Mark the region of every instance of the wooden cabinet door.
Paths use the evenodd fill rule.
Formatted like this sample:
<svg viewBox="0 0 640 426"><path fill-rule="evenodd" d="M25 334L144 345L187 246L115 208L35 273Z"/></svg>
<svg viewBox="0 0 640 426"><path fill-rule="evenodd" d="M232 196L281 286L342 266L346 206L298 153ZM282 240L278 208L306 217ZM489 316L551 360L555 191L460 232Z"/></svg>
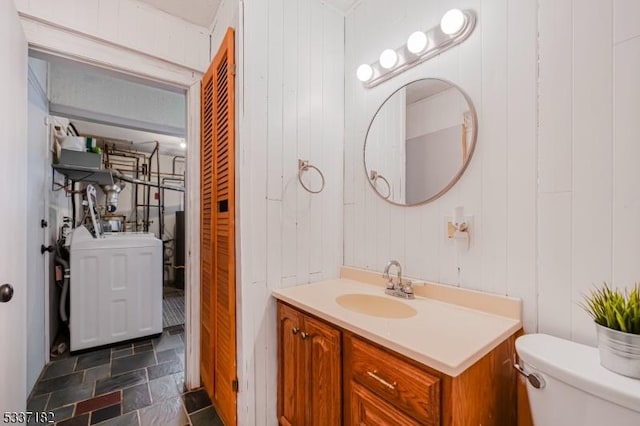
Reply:
<svg viewBox="0 0 640 426"><path fill-rule="evenodd" d="M304 391L305 387L304 376L304 363L303 342L300 337L302 325L302 316L299 312L279 303L278 308L278 414L279 424L285 426L304 426Z"/></svg>
<svg viewBox="0 0 640 426"><path fill-rule="evenodd" d="M305 402L306 410L306 420L305 425L312 425L323 426L340 424L342 412L341 407L341 335L340 331L328 325L309 317L304 317L304 334L301 334L301 339L304 343L305 348L307 397Z"/></svg>
<svg viewBox="0 0 640 426"><path fill-rule="evenodd" d="M201 302L201 356L200 369L202 382L223 422L228 426L234 426L237 422L236 397L237 387L236 366L236 298L235 275L235 116L235 95L234 30L229 27L219 50L202 80L201 93L201 222L200 250L201 274L200 292Z"/></svg>
<svg viewBox="0 0 640 426"><path fill-rule="evenodd" d="M421 424L409 417L368 390L355 382L351 382L350 411L346 416L349 425L354 426L418 426Z"/></svg>
<svg viewBox="0 0 640 426"><path fill-rule="evenodd" d="M278 423L283 426L332 426L341 424L342 408L341 335L340 331L320 321L314 319L282 303L278 303Z"/></svg>

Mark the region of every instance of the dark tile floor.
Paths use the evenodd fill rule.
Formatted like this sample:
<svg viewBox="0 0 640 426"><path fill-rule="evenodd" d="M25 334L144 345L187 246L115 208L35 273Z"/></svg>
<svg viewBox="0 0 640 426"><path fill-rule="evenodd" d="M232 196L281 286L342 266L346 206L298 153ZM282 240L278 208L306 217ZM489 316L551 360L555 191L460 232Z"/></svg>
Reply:
<svg viewBox="0 0 640 426"><path fill-rule="evenodd" d="M56 425L65 426L153 426L157 425L178 426L215 426L223 424L217 415L205 391L201 389L184 393L184 330L182 325L165 329L159 338L143 340L88 352L51 362L45 368L33 390L27 406L29 411L53 411Z"/></svg>

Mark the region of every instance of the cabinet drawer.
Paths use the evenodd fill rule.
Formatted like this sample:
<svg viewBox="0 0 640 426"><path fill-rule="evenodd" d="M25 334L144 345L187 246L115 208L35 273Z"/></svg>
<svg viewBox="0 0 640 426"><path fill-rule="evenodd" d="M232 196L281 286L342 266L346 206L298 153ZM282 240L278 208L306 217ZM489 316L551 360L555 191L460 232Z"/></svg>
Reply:
<svg viewBox="0 0 640 426"><path fill-rule="evenodd" d="M416 420L404 414L394 407L368 390L354 382L351 388L351 403L350 424L360 426L422 426Z"/></svg>
<svg viewBox="0 0 640 426"><path fill-rule="evenodd" d="M354 337L348 336L345 341L347 351L350 355L349 366L351 370L351 379L373 392L385 401L415 418L425 425L440 425L440 379L423 371L387 352Z"/></svg>

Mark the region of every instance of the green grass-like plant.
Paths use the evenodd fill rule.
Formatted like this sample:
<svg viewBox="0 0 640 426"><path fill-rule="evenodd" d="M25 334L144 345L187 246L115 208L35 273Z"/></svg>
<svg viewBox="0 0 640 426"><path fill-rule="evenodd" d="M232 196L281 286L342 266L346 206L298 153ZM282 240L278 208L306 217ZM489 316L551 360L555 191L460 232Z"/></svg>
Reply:
<svg viewBox="0 0 640 426"><path fill-rule="evenodd" d="M640 285L636 284L631 290L623 292L617 289L613 289L605 282L602 287L594 289L589 296L585 296L585 303L583 307L596 323L608 328L619 331L634 334L640 334Z"/></svg>

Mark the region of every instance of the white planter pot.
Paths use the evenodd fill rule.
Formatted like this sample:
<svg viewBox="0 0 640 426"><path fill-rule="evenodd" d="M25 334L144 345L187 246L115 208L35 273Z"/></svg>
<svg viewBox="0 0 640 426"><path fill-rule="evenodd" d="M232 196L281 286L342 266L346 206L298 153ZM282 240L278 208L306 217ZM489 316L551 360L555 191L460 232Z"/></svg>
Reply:
<svg viewBox="0 0 640 426"><path fill-rule="evenodd" d="M616 373L630 377L640 379L640 335L621 332L600 325L596 323L598 346L600 357L600 361L602 366Z"/></svg>

